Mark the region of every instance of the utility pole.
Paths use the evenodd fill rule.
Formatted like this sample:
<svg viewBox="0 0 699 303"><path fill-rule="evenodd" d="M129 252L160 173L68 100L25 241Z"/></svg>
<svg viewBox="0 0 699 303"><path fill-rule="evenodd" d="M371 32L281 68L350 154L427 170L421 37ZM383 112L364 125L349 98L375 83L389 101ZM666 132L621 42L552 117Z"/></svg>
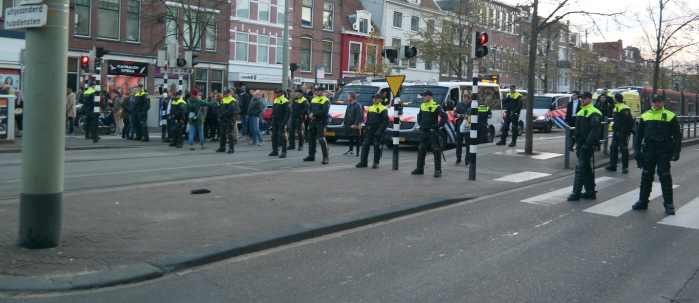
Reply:
<svg viewBox="0 0 699 303"><path fill-rule="evenodd" d="M67 78L67 61L69 17L69 0L44 0L43 5L47 7L46 26L26 28L26 57L25 86L24 90L26 101L24 105L24 135L22 140L21 191L20 196L19 245L26 248L37 249L55 247L60 245L62 223L62 195L64 190L65 108L65 97Z"/></svg>
<svg viewBox="0 0 699 303"><path fill-rule="evenodd" d="M533 9L531 30L529 50L528 83L527 88L528 92L527 103L527 107L530 111L533 109L535 86L534 81L536 70L537 39L539 34L538 5L538 0L533 0ZM525 116L526 131L525 136L525 154L531 155L533 152L533 117L530 113Z"/></svg>
<svg viewBox="0 0 699 303"><path fill-rule="evenodd" d="M285 18L283 34L284 36L283 43L282 78L282 89L286 91L289 87L289 80L288 82L290 65L289 64L289 21L290 23L289 12L290 0L284 0L285 4L284 11L285 11L284 18Z"/></svg>

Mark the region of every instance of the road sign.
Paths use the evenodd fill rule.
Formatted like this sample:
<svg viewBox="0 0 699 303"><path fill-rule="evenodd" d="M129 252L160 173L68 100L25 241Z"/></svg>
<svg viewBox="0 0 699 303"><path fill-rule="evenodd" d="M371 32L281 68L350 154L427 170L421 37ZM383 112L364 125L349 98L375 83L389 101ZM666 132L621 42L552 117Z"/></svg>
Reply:
<svg viewBox="0 0 699 303"><path fill-rule="evenodd" d="M24 28L41 27L45 26L47 21L47 14L48 10L47 5L27 5L29 6L11 7L6 9L5 14L4 29L15 29Z"/></svg>
<svg viewBox="0 0 699 303"><path fill-rule="evenodd" d="M317 67L317 71L316 78L319 79L324 79L325 74L324 67Z"/></svg>
<svg viewBox="0 0 699 303"><path fill-rule="evenodd" d="M399 92L403 82L404 82L405 78L405 76L386 76L386 80L393 94L394 98L399 96Z"/></svg>

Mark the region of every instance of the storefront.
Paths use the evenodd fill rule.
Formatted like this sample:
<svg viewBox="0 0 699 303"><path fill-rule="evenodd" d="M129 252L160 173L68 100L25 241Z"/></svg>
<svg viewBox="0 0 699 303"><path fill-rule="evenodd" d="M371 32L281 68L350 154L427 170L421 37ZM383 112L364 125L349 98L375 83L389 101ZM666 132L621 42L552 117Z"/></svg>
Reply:
<svg viewBox="0 0 699 303"><path fill-rule="evenodd" d="M124 95L129 94L132 89L140 84L146 85L148 73L148 63L137 62L129 61L109 60L103 68L103 69L107 68L107 74L106 81L103 83L108 87L109 91L118 90Z"/></svg>
<svg viewBox="0 0 699 303"><path fill-rule="evenodd" d="M179 74L167 73L167 81L165 78L164 68L158 67L156 66L154 69L154 78L155 76L154 83L155 87L158 88L165 83L165 87L167 87L167 90L179 90ZM182 87L183 93L189 89L189 80L190 74L182 74L183 80Z"/></svg>

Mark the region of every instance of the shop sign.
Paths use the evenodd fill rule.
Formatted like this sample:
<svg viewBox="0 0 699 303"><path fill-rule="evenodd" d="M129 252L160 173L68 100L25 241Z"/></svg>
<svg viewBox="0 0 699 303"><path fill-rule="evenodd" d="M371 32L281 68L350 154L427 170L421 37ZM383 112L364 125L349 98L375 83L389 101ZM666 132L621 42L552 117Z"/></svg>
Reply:
<svg viewBox="0 0 699 303"><path fill-rule="evenodd" d="M131 76L144 77L148 75L148 63L135 62L127 61L123 61L109 60L108 65L108 75L120 75Z"/></svg>

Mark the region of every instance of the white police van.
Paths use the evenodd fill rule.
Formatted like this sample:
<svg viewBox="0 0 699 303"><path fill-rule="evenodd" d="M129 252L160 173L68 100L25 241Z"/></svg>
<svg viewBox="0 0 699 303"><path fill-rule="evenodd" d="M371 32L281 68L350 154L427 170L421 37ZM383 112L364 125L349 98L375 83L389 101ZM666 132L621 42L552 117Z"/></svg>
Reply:
<svg viewBox="0 0 699 303"><path fill-rule="evenodd" d="M568 104L571 102L572 94L538 94L534 96L534 105L532 110L532 114L534 117L533 124L533 128L548 133L555 128L560 129L564 129L566 112Z"/></svg>
<svg viewBox="0 0 699 303"><path fill-rule="evenodd" d="M400 144L409 144L414 145L419 144L420 133L417 123L417 115L423 102L423 92L430 90L433 94L433 100L442 106L448 116L448 120L440 134L443 148L456 142L456 133L458 129L454 115L454 108L464 94L471 94L472 82L421 82L417 81L412 83L404 84L400 93L400 101L403 107L400 126ZM500 90L498 84L486 84L482 83L478 85L479 91L479 99L484 98L493 113L493 118L488 120L488 142L492 142L494 134L498 133L503 119L500 114ZM392 147L392 135L393 107L388 112L390 121L384 141L388 147Z"/></svg>
<svg viewBox="0 0 699 303"><path fill-rule="evenodd" d="M364 106L365 118L366 116L366 109L372 105L372 96L376 94L380 95L385 91L389 100L393 97L387 82L383 79L376 80L366 80L362 82L358 81L347 84L338 91L332 99L328 117L329 121L326 130L326 139L330 142L334 142L340 139L350 139L345 135L344 117L348 103L347 96L352 92L356 94L355 98L357 102ZM383 80L384 82L377 82Z"/></svg>

